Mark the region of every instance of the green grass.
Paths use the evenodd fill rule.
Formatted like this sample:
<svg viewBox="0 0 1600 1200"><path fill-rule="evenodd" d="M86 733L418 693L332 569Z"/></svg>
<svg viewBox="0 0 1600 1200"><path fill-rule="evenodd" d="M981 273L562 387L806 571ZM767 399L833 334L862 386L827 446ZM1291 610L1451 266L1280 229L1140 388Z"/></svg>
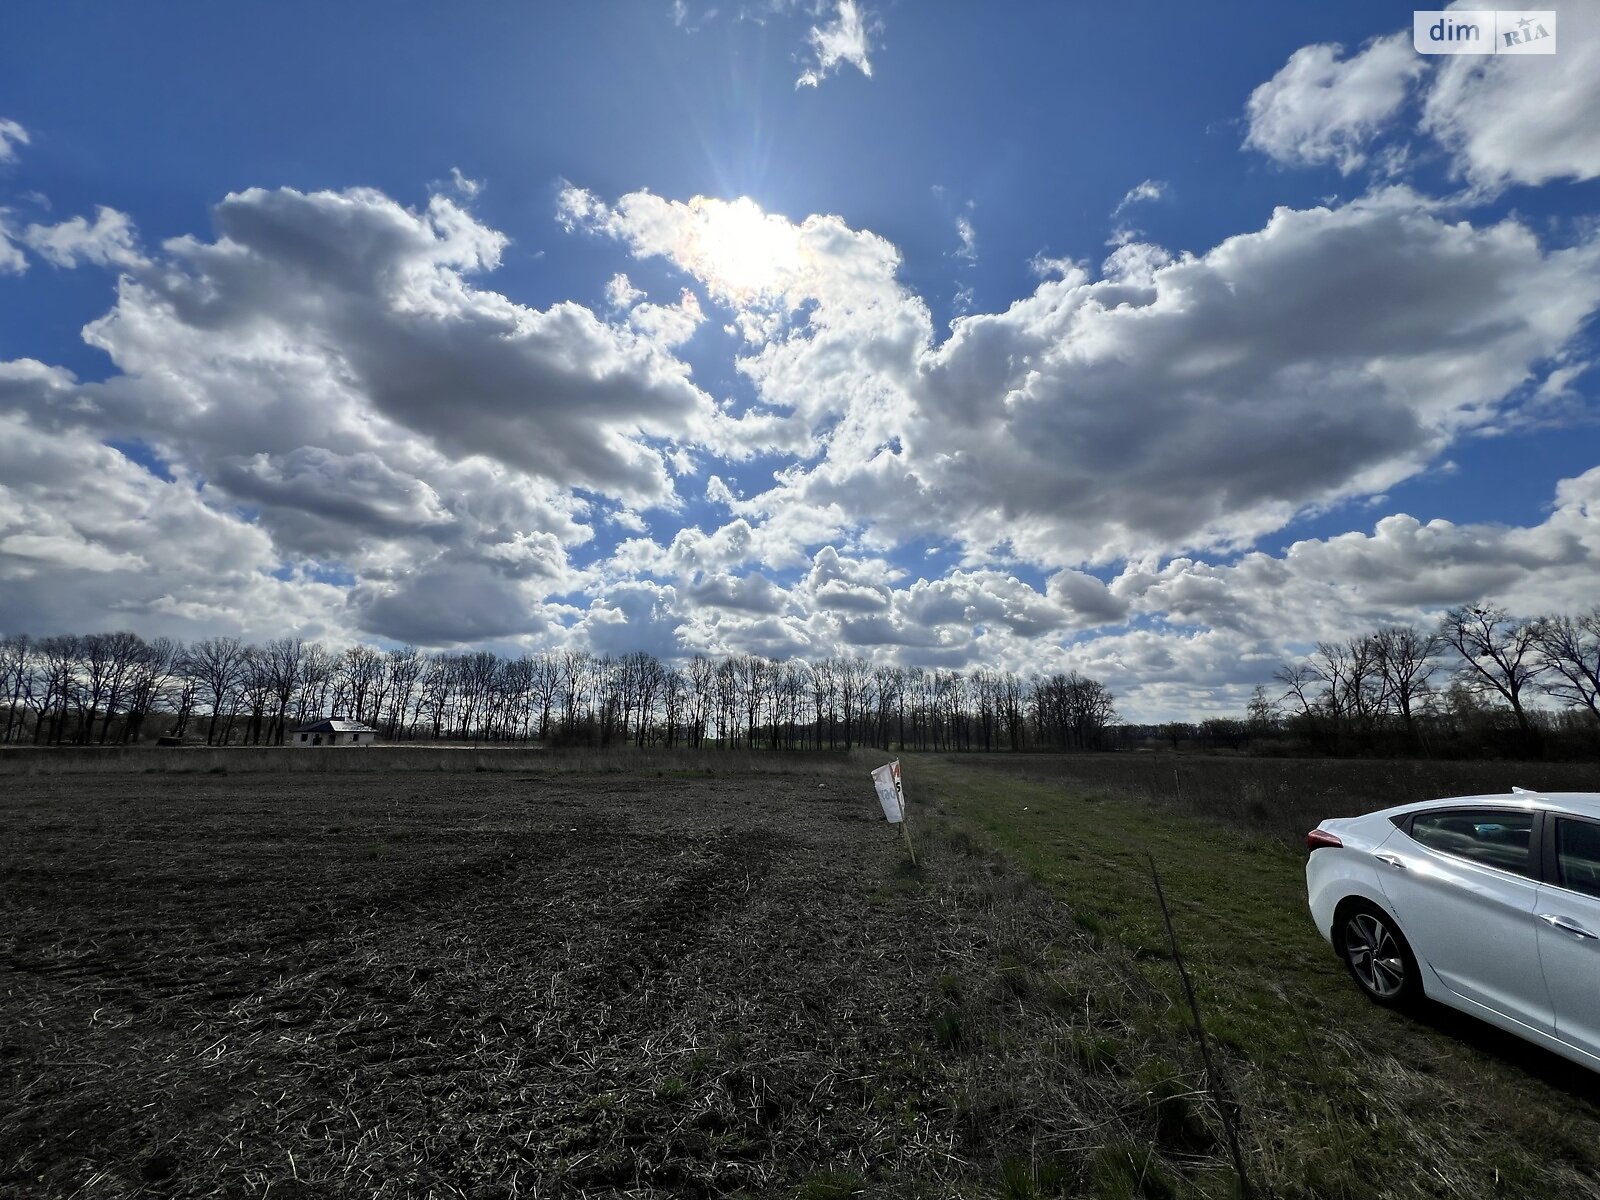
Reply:
<svg viewBox="0 0 1600 1200"><path fill-rule="evenodd" d="M1189 1014L1151 881L1151 857L1159 870L1205 1023L1237 1101L1249 1168L1257 1186L1281 1197L1600 1195L1600 1089L1594 1076L1485 1026L1435 1009L1418 1016L1391 1013L1366 1002L1313 926L1306 905L1303 852L1277 835L1247 833L1242 822L1189 816L1174 807L1018 773L976 756L907 762L908 788L973 841L997 848L1065 900L1076 926L1125 978L1107 978L1103 987L1054 998L1065 1011L1082 1010L1069 1050L1090 1071L1129 1073L1169 1159L1218 1155L1216 1101L1206 1092ZM1095 1195L1168 1195L1170 1171L1135 1147L1106 1144L1094 1162ZM1021 964L1001 958L1000 984L1011 990L1038 986Z"/></svg>

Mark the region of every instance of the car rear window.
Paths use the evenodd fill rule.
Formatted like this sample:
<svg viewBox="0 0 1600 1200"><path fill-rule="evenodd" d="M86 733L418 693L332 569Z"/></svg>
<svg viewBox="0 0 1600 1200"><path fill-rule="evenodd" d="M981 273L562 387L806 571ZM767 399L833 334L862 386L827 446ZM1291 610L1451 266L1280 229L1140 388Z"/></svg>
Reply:
<svg viewBox="0 0 1600 1200"><path fill-rule="evenodd" d="M1532 813L1508 810L1463 810L1458 809L1417 814L1413 819L1411 837L1430 849L1499 869L1529 876L1533 874L1530 848L1533 818Z"/></svg>
<svg viewBox="0 0 1600 1200"><path fill-rule="evenodd" d="M1557 855L1561 886L1600 898L1600 825L1584 821L1558 819L1556 825Z"/></svg>

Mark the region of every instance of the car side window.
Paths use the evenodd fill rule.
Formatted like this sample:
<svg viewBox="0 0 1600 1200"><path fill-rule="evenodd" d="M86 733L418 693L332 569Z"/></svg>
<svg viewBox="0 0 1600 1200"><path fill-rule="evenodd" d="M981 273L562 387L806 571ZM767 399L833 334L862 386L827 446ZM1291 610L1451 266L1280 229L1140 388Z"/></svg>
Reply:
<svg viewBox="0 0 1600 1200"><path fill-rule="evenodd" d="M1528 876L1534 875L1531 845L1533 818L1532 813L1509 810L1475 810L1454 809L1417 814L1412 820L1411 838L1435 851L1498 869Z"/></svg>
<svg viewBox="0 0 1600 1200"><path fill-rule="evenodd" d="M1560 885L1569 889L1600 898L1600 825L1580 820L1558 819L1556 823L1556 846Z"/></svg>

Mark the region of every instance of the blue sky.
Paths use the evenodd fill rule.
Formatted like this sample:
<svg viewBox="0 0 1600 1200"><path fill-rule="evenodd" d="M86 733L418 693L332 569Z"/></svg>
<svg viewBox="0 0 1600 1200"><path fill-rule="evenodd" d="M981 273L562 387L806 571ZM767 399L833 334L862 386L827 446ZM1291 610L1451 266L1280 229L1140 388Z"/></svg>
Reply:
<svg viewBox="0 0 1600 1200"><path fill-rule="evenodd" d="M65 627L495 646L862 655L929 666L1078 667L1107 681L1133 719L1232 711L1277 662L1314 642L1488 598L1528 613L1589 608L1599 545L1593 313L1600 303L1600 27L1593 4L1561 6L1555 56L1431 59L1411 50L1407 11L1377 4L1123 7L670 2L608 5L270 5L122 10L75 3L15 6L0 58L0 489L0 628L42 633Z"/></svg>

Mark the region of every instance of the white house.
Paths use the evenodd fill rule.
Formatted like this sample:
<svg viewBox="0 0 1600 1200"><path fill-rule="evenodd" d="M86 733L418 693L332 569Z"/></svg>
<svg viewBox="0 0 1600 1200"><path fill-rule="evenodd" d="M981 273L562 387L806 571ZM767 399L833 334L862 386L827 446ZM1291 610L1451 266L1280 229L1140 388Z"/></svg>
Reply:
<svg viewBox="0 0 1600 1200"><path fill-rule="evenodd" d="M333 718L298 726L290 731L286 744L299 747L324 746L364 745L375 743L378 732L362 722Z"/></svg>

